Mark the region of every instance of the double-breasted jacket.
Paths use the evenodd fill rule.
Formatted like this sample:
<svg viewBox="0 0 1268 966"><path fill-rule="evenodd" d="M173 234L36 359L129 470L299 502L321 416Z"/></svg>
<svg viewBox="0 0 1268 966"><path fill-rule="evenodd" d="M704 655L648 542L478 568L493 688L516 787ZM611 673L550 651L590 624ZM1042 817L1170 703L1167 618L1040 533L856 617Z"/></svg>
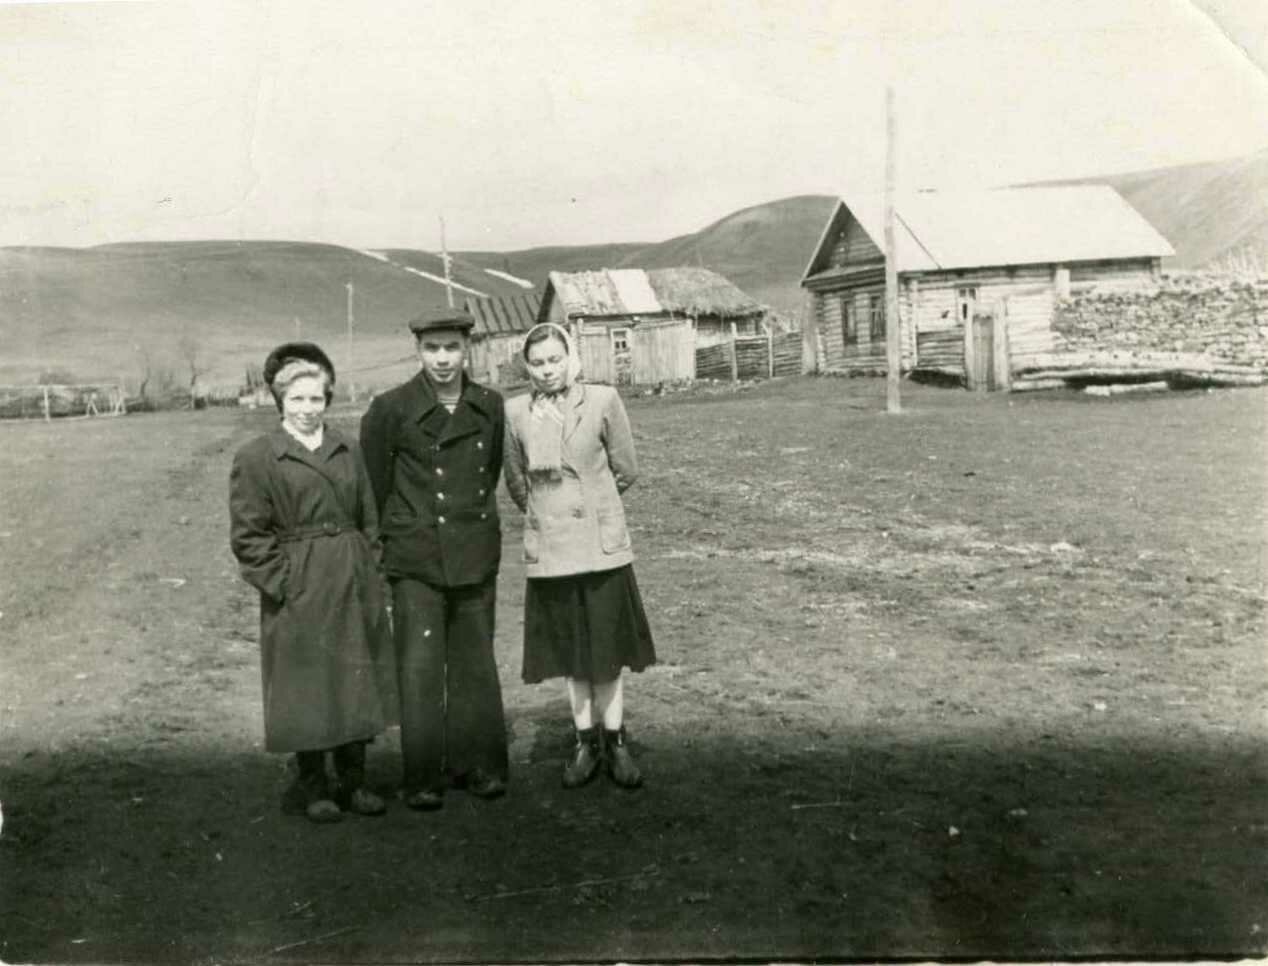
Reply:
<svg viewBox="0 0 1268 966"><path fill-rule="evenodd" d="M451 415L440 402L422 371L406 383L375 398L361 421L360 439L379 515L384 549L384 566L389 576L416 579L442 588L478 584L496 576L500 562L501 539L496 490L501 471L504 436L504 407L501 395L464 377L460 400Z"/></svg>

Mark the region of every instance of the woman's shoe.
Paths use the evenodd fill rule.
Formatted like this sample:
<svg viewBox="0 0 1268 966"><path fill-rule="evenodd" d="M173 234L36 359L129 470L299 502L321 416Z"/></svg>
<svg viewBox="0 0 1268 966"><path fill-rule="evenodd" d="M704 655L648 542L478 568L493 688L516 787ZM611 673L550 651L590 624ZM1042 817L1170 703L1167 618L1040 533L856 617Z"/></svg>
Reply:
<svg viewBox="0 0 1268 966"><path fill-rule="evenodd" d="M346 810L362 816L376 816L383 815L386 811L386 805L382 797L362 786L352 789L346 796L345 802L340 802Z"/></svg>
<svg viewBox="0 0 1268 966"><path fill-rule="evenodd" d="M309 803L304 812L310 821L321 824L331 824L341 822L343 814L338 805L332 798L320 798Z"/></svg>
<svg viewBox="0 0 1268 966"><path fill-rule="evenodd" d="M377 816L385 813L386 806L382 798L365 787L366 742L356 741L336 747L332 752L338 784L335 800L341 809L365 816Z"/></svg>
<svg viewBox="0 0 1268 966"><path fill-rule="evenodd" d="M565 767L562 781L565 788L576 788L584 785L593 779L599 768L601 757L597 729L593 727L586 729L578 729L571 759Z"/></svg>
<svg viewBox="0 0 1268 966"><path fill-rule="evenodd" d="M637 789L643 784L643 777L627 746L624 726L615 730L605 729L606 761L609 776L615 784L626 789Z"/></svg>

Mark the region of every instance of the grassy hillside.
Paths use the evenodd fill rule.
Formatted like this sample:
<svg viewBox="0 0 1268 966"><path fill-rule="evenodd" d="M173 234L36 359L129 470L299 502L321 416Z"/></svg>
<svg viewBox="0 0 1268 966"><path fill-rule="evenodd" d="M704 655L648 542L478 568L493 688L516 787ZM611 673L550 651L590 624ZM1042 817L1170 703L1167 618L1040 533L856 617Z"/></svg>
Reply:
<svg viewBox="0 0 1268 966"><path fill-rule="evenodd" d="M240 379L245 363L259 362L271 346L298 335L325 343L339 368L360 367L387 361L410 351L404 323L425 307L445 304L444 287L389 263L338 246L284 242L192 242L113 245L87 249L0 249L0 309L8 342L0 367L0 382L30 382L48 369L61 369L78 380L139 378L147 351L155 368L175 371L178 381L188 382L188 348L196 349L198 366L210 366L205 383ZM353 284L354 351L347 357L347 282ZM521 289L500 282L499 291Z"/></svg>

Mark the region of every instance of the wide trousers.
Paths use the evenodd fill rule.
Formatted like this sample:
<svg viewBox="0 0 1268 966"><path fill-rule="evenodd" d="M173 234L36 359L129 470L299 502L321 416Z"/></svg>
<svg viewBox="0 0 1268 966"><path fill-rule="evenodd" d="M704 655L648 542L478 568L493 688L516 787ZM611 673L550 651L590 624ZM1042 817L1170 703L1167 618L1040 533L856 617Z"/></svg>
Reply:
<svg viewBox="0 0 1268 966"><path fill-rule="evenodd" d="M407 578L393 579L393 619L400 698L400 719L405 791L442 790L450 780L460 781L477 769L505 781L508 771L508 749L502 697L493 647L496 593L495 578L478 585L446 588Z"/></svg>

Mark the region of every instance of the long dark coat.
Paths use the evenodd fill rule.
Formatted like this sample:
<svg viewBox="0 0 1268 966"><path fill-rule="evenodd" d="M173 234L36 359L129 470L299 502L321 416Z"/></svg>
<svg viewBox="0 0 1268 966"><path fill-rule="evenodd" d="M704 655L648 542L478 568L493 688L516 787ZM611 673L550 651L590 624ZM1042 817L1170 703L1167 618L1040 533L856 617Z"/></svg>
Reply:
<svg viewBox="0 0 1268 966"><path fill-rule="evenodd" d="M360 440L382 524L385 568L389 576L416 579L440 588L476 585L497 576L501 556L501 539L496 490L501 471L505 420L502 396L464 377L459 403L451 416L440 402L422 371L407 382L375 398L361 421Z"/></svg>
<svg viewBox="0 0 1268 966"><path fill-rule="evenodd" d="M243 446L234 458L230 479L231 546L244 579L260 591L261 646L266 750L281 752L322 749L373 737L394 720L397 701L390 625L378 562L378 521L369 481L357 444L327 425L320 449L309 452L280 428Z"/></svg>

